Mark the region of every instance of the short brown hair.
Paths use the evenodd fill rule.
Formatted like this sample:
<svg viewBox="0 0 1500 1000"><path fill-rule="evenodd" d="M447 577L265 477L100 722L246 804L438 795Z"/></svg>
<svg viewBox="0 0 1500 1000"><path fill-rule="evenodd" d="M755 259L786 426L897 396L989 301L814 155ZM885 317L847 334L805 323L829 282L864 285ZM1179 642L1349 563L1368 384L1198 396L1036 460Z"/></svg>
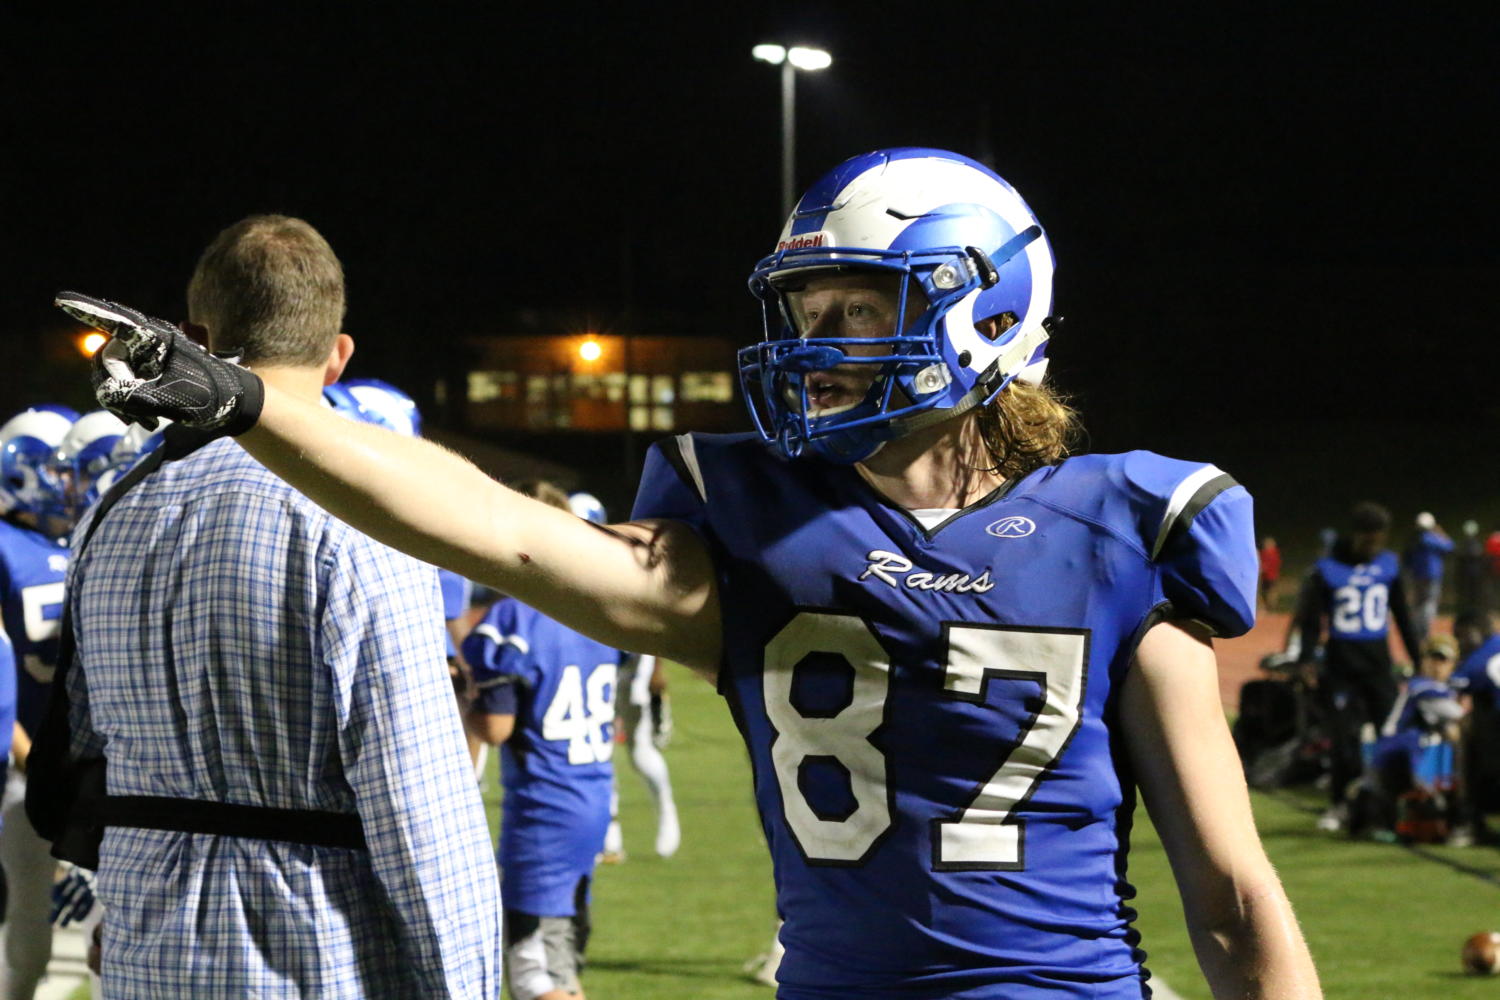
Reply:
<svg viewBox="0 0 1500 1000"><path fill-rule="evenodd" d="M341 264L326 240L311 225L300 219L276 215L251 215L220 232L201 255L187 290L190 320L207 328L213 350L240 354L242 362L303 367L323 363L342 329L345 310L344 278Z"/></svg>
<svg viewBox="0 0 1500 1000"><path fill-rule="evenodd" d="M1058 463L1073 451L1082 435L1082 426L1078 412L1044 383L1030 383L1015 379L990 403L979 410L976 417L978 429L990 462L986 469L1008 479L1019 478L1042 466Z"/></svg>

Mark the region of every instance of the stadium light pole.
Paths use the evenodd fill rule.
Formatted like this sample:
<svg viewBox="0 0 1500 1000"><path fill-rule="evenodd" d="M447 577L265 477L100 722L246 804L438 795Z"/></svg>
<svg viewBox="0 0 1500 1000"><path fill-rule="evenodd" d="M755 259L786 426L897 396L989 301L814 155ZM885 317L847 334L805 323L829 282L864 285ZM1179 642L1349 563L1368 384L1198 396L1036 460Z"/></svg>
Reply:
<svg viewBox="0 0 1500 1000"><path fill-rule="evenodd" d="M755 45L752 50L752 58L781 67L782 125L782 205L784 213L789 213L794 205L795 193L795 72L799 70L811 72L828 68L832 61L831 54L821 49L797 46L788 48L777 44Z"/></svg>

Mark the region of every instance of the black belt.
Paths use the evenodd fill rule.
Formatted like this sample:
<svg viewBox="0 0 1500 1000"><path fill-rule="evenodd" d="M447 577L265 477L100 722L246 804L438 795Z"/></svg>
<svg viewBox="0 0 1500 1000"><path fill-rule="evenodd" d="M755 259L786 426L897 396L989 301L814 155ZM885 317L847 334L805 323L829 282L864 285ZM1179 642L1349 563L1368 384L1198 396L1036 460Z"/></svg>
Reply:
<svg viewBox="0 0 1500 1000"><path fill-rule="evenodd" d="M173 797L106 795L99 813L103 826L128 827L301 843L315 846L367 850L362 824L358 815L325 811L269 808Z"/></svg>

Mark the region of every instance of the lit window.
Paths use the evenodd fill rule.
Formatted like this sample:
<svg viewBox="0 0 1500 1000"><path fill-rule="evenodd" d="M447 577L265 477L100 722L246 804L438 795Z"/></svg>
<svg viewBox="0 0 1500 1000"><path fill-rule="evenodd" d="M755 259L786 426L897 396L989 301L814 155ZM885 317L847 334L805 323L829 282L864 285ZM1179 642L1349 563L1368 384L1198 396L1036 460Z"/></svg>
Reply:
<svg viewBox="0 0 1500 1000"><path fill-rule="evenodd" d="M684 372L681 376L681 393L683 402L700 402L729 403L733 401L733 384L729 372L703 372Z"/></svg>
<svg viewBox="0 0 1500 1000"><path fill-rule="evenodd" d="M651 401L657 404L669 406L673 403L675 396L675 390L672 375L653 375L651 379Z"/></svg>
<svg viewBox="0 0 1500 1000"><path fill-rule="evenodd" d="M547 403L549 395L548 390L548 378L544 375L528 375L526 379L526 401L529 407L543 406Z"/></svg>
<svg viewBox="0 0 1500 1000"><path fill-rule="evenodd" d="M467 374L467 398L469 402L480 403L492 401L497 399L514 400L518 398L518 388L519 380L516 372L504 371L475 371Z"/></svg>
<svg viewBox="0 0 1500 1000"><path fill-rule="evenodd" d="M495 377L498 373L485 371L470 371L467 377L467 399L473 403L482 403L498 398L500 394L499 386Z"/></svg>
<svg viewBox="0 0 1500 1000"><path fill-rule="evenodd" d="M629 401L633 404L643 404L649 402L649 377L644 375L630 375L629 380Z"/></svg>

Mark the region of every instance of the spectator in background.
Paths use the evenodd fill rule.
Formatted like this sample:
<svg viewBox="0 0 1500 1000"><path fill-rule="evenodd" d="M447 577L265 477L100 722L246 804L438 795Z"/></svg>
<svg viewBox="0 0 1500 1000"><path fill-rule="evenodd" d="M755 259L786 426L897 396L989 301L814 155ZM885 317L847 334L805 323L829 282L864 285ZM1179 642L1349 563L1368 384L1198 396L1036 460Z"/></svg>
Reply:
<svg viewBox="0 0 1500 1000"><path fill-rule="evenodd" d="M1280 576L1282 564L1282 557L1274 537L1266 536L1261 543L1259 550L1260 580L1260 598L1267 611L1271 607L1274 590Z"/></svg>
<svg viewBox="0 0 1500 1000"><path fill-rule="evenodd" d="M1336 542L1332 554L1317 561L1308 576L1300 597L1296 621L1300 633L1299 660L1306 665L1315 662L1315 652L1326 629L1325 655L1317 675L1318 698L1326 717L1330 739L1330 807L1318 821L1319 829L1332 832L1345 828L1348 818L1347 793L1362 771L1361 731L1366 724L1377 725L1387 719L1398 693L1389 646L1389 619L1394 616L1409 658L1416 660L1419 647L1400 577L1397 556L1385 547L1391 515L1382 505L1366 501L1352 508L1350 533Z"/></svg>
<svg viewBox="0 0 1500 1000"><path fill-rule="evenodd" d="M1416 518L1417 533L1409 544L1404 554L1405 567L1413 586L1413 607L1419 639L1427 636L1438 611L1445 559L1455 548L1454 543L1436 522L1431 512L1422 511Z"/></svg>
<svg viewBox="0 0 1500 1000"><path fill-rule="evenodd" d="M1488 558L1484 550L1484 545L1479 536L1479 525L1471 519L1463 522L1461 537L1458 541L1455 556L1455 580L1456 590L1455 613L1459 615L1488 611Z"/></svg>

